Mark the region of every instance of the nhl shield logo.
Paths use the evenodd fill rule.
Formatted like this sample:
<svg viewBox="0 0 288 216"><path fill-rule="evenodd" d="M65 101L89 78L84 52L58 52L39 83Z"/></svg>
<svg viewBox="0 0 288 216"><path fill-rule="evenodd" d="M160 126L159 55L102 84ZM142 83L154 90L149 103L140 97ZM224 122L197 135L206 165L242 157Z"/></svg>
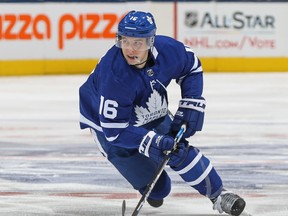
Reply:
<svg viewBox="0 0 288 216"><path fill-rule="evenodd" d="M154 75L154 73L152 69L151 69L147 70L148 77L149 75L150 77Z"/></svg>
<svg viewBox="0 0 288 216"><path fill-rule="evenodd" d="M186 12L185 15L185 25L190 28L195 27L197 25L198 21L198 13L194 11L189 11L191 12Z"/></svg>

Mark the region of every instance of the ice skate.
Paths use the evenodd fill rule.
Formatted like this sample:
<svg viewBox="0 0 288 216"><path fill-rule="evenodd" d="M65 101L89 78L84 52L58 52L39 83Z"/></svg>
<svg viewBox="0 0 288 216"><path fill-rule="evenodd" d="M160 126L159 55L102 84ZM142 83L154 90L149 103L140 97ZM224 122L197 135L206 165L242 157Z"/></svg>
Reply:
<svg viewBox="0 0 288 216"><path fill-rule="evenodd" d="M222 191L222 193L215 199L211 201L214 203L213 208L214 210L218 210L220 214L221 213L225 212L226 213L233 216L238 216L242 213L244 209L246 204L244 200L242 198L235 194L231 192L227 191Z"/></svg>

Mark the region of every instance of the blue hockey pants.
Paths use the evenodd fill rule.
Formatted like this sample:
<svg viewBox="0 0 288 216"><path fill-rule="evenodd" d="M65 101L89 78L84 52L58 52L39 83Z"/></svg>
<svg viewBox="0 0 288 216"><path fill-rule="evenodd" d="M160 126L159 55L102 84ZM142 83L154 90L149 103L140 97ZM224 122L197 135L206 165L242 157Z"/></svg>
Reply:
<svg viewBox="0 0 288 216"><path fill-rule="evenodd" d="M111 145L105 138L102 132L92 130L95 141L98 145L100 150L121 174L133 187L141 193L143 193L147 185L151 180L159 164L138 152L138 149L126 149ZM210 162L197 148L188 145L188 152L183 159L181 164L176 167L170 167L180 175L182 179L201 194L210 198L215 198L221 193L222 187L222 181ZM161 199L165 197L170 193L171 187L171 181L166 171L164 170L149 197L153 199ZM168 133L171 121L170 117L167 116L163 122L156 127L150 129L162 134Z"/></svg>

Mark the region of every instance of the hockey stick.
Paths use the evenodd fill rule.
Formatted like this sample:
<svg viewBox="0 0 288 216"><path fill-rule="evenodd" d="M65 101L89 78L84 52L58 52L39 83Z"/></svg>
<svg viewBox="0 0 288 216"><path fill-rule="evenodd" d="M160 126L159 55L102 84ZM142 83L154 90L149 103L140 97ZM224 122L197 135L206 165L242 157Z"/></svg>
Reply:
<svg viewBox="0 0 288 216"><path fill-rule="evenodd" d="M162 173L170 158L170 155L171 153L177 146L182 137L182 136L186 130L186 125L183 124L177 134L174 140L174 147L172 150L168 151L165 152L165 156L163 161L162 161L160 165L156 171L151 181L147 186L142 196L134 210L132 214L132 216L137 216L144 204L147 198L150 194L156 183ZM123 201L122 206L122 216L126 215L125 214L126 207L126 203L124 199Z"/></svg>

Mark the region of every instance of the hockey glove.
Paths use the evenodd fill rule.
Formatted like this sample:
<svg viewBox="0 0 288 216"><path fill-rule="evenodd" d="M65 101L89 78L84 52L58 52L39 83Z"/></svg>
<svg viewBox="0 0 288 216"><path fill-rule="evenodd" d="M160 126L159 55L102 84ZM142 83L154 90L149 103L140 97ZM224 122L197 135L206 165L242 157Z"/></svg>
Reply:
<svg viewBox="0 0 288 216"><path fill-rule="evenodd" d="M185 159L188 152L188 149L186 144L182 143L178 143L176 148L175 150L171 152L170 159L168 162L168 165L175 168L176 167L178 167Z"/></svg>
<svg viewBox="0 0 288 216"><path fill-rule="evenodd" d="M174 117L174 119L171 125L171 130L172 134L177 133L177 132L181 127L181 125L186 124L187 129L183 135L183 138L187 138L194 135L196 131L201 131L202 129L204 118L204 112L206 105L205 98L201 97L197 99L193 98L185 98L181 100L180 100L178 109Z"/></svg>
<svg viewBox="0 0 288 216"><path fill-rule="evenodd" d="M149 131L144 137L141 142L138 150L141 153L155 161L159 162L159 163L163 161L163 159L165 156L164 151L167 150L172 150L174 146L174 140L172 137L165 135L159 135L152 131Z"/></svg>

